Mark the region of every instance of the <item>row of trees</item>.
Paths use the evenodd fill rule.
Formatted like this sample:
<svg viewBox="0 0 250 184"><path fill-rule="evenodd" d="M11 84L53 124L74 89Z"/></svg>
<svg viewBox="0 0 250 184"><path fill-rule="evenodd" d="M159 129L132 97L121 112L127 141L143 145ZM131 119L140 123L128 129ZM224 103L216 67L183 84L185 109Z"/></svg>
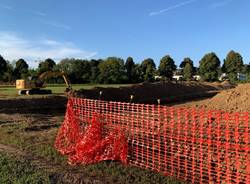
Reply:
<svg viewBox="0 0 250 184"><path fill-rule="evenodd" d="M150 82L154 81L158 75L162 80L172 80L174 73L176 74L183 75L185 80L191 80L193 75L199 74L204 81L216 81L221 73L226 73L231 81L237 80L237 73L241 72L250 75L250 70L249 65L244 65L242 56L238 53L234 51L230 51L225 58L222 67L220 61L214 52L205 54L199 63L199 68L194 67L193 61L189 58L184 58L180 65L178 71L174 60L169 55L163 56L157 70L154 60L150 58L145 59L139 64L134 62L132 57L128 57L125 62L123 59L116 57L110 57L104 60L100 59L96 60L94 59L90 60L72 59L67 58L62 60L57 64L51 59L46 59L45 61L41 61L36 69L29 69L27 62L23 59L19 59L13 64L7 61L0 55L0 81L9 82L13 82L17 79L22 78L26 78L30 76L37 76L46 71L58 70L66 72L72 83L135 83L147 81ZM60 79L52 79L56 81Z"/></svg>
<svg viewBox="0 0 250 184"><path fill-rule="evenodd" d="M203 80L208 81L214 81L218 80L218 76L222 73L226 73L229 80L233 82L238 80L237 78L237 74L240 73L247 74L245 75L250 76L250 65L244 65L243 59L241 55L237 52L233 51L230 51L224 60L222 67L220 67L220 61L218 57L217 57L215 53L211 53L207 54L203 57L199 63L200 63L199 72Z"/></svg>

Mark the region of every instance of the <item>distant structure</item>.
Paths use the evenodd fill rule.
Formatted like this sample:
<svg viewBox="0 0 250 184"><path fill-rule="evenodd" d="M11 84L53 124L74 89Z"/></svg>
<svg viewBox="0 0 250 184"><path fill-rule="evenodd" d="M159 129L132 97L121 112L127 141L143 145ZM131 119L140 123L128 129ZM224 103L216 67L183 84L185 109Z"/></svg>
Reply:
<svg viewBox="0 0 250 184"><path fill-rule="evenodd" d="M238 73L237 74L237 78L239 81L243 81L247 80L247 78L246 74Z"/></svg>
<svg viewBox="0 0 250 184"><path fill-rule="evenodd" d="M248 80L247 79L247 75L242 73L237 73L237 80L242 81ZM228 77L226 73L222 73L219 77L219 79L218 77L219 81L223 81L228 80Z"/></svg>
<svg viewBox="0 0 250 184"><path fill-rule="evenodd" d="M201 80L201 76L199 75L193 75L193 79L196 81L200 81Z"/></svg>
<svg viewBox="0 0 250 184"><path fill-rule="evenodd" d="M226 73L222 73L219 77L219 81L223 81L227 79L227 74Z"/></svg>
<svg viewBox="0 0 250 184"><path fill-rule="evenodd" d="M183 75L173 75L173 79L177 80L178 81L183 80Z"/></svg>
<svg viewBox="0 0 250 184"><path fill-rule="evenodd" d="M157 75L153 77L155 78L154 79L157 81L161 80L162 78L162 76Z"/></svg>

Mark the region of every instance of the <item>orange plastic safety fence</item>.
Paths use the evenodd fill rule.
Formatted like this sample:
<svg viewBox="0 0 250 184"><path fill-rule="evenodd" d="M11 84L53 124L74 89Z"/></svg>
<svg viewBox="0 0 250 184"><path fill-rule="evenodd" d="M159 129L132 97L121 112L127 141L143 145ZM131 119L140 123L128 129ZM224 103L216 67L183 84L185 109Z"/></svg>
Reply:
<svg viewBox="0 0 250 184"><path fill-rule="evenodd" d="M67 106L67 111L65 117L64 123L60 128L55 142L55 146L63 155L68 155L68 159L70 164L78 164L80 163L85 164L89 164L99 162L105 160L120 160L122 163L127 164L127 160L128 148L127 139L124 134L119 128L111 130L105 129L104 123L100 121L97 114L91 118L83 122L79 121L79 117L74 110L74 105L70 99Z"/></svg>
<svg viewBox="0 0 250 184"><path fill-rule="evenodd" d="M219 111L210 111L203 109L194 109L169 107L158 105L153 105L137 104L75 98L69 98L67 111L64 123L60 129L56 141L56 148L64 154L70 154L69 159L71 163L90 163L108 159L115 160L121 160L135 166L149 169L193 183L250 183L250 126L249 113L230 113ZM104 146L96 145L96 142L105 142ZM112 140L107 142L103 141L110 136ZM99 137L95 141L91 140L95 136ZM79 144L82 140L84 143ZM112 150L107 153L107 150Z"/></svg>

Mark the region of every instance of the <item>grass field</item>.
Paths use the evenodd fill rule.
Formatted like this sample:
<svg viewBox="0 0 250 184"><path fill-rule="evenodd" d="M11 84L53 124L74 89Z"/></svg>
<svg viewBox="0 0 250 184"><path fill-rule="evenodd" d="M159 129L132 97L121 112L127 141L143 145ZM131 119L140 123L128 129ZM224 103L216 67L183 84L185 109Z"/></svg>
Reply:
<svg viewBox="0 0 250 184"><path fill-rule="evenodd" d="M3 153L0 153L0 167L1 165L0 174L0 183L8 184L17 183L15 184L27 183L32 184L45 183L49 183L49 177L47 174L36 169L27 161L23 160L21 161L11 156L9 156Z"/></svg>
<svg viewBox="0 0 250 184"><path fill-rule="evenodd" d="M49 172L45 170L34 167L32 161L31 163L26 160L18 158L18 153L15 153L15 156L4 153L0 151L0 183L11 183L11 182L23 184L26 183L53 183L50 179L56 180L55 176L60 171L52 166L59 163L61 168L69 168L65 157L59 154L54 147L54 140L58 130L58 128L51 128L41 131L32 131L34 127L41 126L44 122L38 119L37 124L31 123L27 120L22 120L16 119L13 123L12 121L6 122L4 121L0 122L0 144L9 145L15 148L21 152L25 152L29 153L33 156L39 158L43 161L47 161L52 165ZM86 178L91 177L102 181L103 177L103 183L127 183L148 184L152 183L177 184L181 182L173 178L163 176L163 175L134 167L121 165L119 162L101 162L101 163L84 166L78 166L74 168L70 168L69 172L73 172ZM58 122L57 126L61 125Z"/></svg>
<svg viewBox="0 0 250 184"><path fill-rule="evenodd" d="M90 89L96 87L104 87L104 88L108 87L112 87L117 88L123 86L129 86L129 84L74 84L72 85L73 89L77 90L82 89ZM18 90L14 87L16 86L9 86L3 85L5 86L0 86L0 97L15 97L19 96L18 94ZM52 90L52 93L55 94L64 94L64 89L65 91L66 87L64 84L49 84L51 85L47 85L47 87L43 89L48 89Z"/></svg>

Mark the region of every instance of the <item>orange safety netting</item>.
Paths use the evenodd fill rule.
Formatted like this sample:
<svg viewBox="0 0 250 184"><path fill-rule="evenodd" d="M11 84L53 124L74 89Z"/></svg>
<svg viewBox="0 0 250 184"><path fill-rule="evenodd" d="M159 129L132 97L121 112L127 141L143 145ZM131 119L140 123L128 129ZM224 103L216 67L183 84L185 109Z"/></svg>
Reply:
<svg viewBox="0 0 250 184"><path fill-rule="evenodd" d="M80 163L85 164L89 164L98 162L106 160L119 160L126 165L127 161L127 157L128 147L127 140L124 134L118 129L110 131L104 129L104 124L100 123L99 118L95 116L89 121L84 122L86 123L90 122L89 126L82 125L81 127L80 121L78 121L75 114L73 110L72 101L68 101L67 110L64 122L59 131L56 139L55 146L63 155L68 155L69 163L72 164L76 164Z"/></svg>
<svg viewBox="0 0 250 184"><path fill-rule="evenodd" d="M69 98L65 119L64 123L60 129L56 141L56 147L61 153L69 155L69 160L71 164L82 163L92 163L103 160L120 160L124 163L140 167L149 169L193 183L250 183L250 121L248 112L242 113L230 113L219 111L210 111L203 109L194 109L169 107L158 105L153 105L137 104L75 98Z"/></svg>

